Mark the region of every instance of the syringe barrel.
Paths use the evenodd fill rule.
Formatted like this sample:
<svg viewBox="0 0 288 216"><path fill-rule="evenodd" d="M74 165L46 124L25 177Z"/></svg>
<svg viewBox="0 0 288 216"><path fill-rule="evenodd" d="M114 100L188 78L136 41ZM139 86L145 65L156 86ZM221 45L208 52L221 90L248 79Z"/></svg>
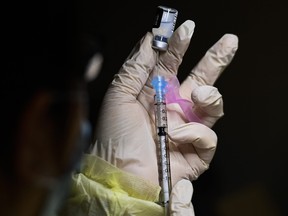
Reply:
<svg viewBox="0 0 288 216"><path fill-rule="evenodd" d="M157 128L161 127L163 128L167 128L168 124L167 123L167 118L166 103L162 102L157 102L157 99L155 95L155 121L156 121L155 123Z"/></svg>
<svg viewBox="0 0 288 216"><path fill-rule="evenodd" d="M155 122L157 133L158 138L157 147L158 171L159 177L159 184L161 188L159 199L159 204L163 206L165 211L165 215L169 215L169 201L171 190L171 179L170 164L169 145L167 133L168 127L167 119L166 98L165 96L166 92L166 88L167 82L163 76L155 76L152 81L152 85L155 91L154 101L155 117Z"/></svg>
<svg viewBox="0 0 288 216"><path fill-rule="evenodd" d="M165 209L165 215L168 215L169 204L169 200L172 186L171 185L171 181L170 160L169 149L167 133L167 126L168 128L167 120L167 116L166 103L164 102L159 102L159 100L157 100L157 95L155 95L155 117L158 139L157 147L158 169L159 179L159 183L161 187L161 192L159 198L159 202ZM164 99L165 101L165 97L163 97Z"/></svg>

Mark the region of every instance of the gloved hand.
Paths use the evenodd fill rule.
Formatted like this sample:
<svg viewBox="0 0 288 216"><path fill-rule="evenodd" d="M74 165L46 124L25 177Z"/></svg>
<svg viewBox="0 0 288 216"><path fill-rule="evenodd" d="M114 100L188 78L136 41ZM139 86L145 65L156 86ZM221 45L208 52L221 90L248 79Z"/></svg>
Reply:
<svg viewBox="0 0 288 216"><path fill-rule="evenodd" d="M151 82L155 75L162 75L169 80L177 76L179 66L189 45L195 26L193 21L187 20L176 29L169 41L169 47L167 51L158 53L151 46L153 36L149 31L135 47L114 78L104 98L96 129L96 139L90 153L98 155L115 166L148 180L158 185L158 173L156 151L157 136L156 135L154 109L154 92ZM238 37L231 34L226 34L211 47L193 70L179 87L179 96L191 104L190 112L194 114L196 121L191 120L185 114L179 103L167 103L168 129L172 182L173 186L182 179L195 180L208 168L215 152L217 141L217 136L211 128L216 121L223 115L223 103L221 95L213 85L225 68L231 62L238 47Z"/></svg>

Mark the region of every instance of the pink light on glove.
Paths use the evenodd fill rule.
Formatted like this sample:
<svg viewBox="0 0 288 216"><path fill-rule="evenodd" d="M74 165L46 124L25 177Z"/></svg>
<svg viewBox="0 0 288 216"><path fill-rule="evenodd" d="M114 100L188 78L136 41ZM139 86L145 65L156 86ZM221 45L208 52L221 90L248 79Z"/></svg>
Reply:
<svg viewBox="0 0 288 216"><path fill-rule="evenodd" d="M173 76L173 77L169 79L166 89L166 103L169 104L174 103L178 103L182 110L188 122L195 122L202 123L202 122L196 114L195 115L192 109L193 104L191 101L184 99L180 96L179 91L180 84L178 78L175 76Z"/></svg>

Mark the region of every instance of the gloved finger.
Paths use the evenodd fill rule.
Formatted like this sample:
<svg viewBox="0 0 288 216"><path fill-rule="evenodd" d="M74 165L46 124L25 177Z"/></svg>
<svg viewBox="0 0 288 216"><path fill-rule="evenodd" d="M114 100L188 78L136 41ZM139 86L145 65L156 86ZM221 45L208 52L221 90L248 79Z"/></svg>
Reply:
<svg viewBox="0 0 288 216"><path fill-rule="evenodd" d="M222 95L221 95L216 87L207 85L203 85L196 88L192 91L192 95L191 97L194 104L193 109L193 113L194 113L201 119L201 123L202 123L211 128L219 118L220 118L224 115L223 108L223 102Z"/></svg>
<svg viewBox="0 0 288 216"><path fill-rule="evenodd" d="M192 202L193 188L192 182L186 179L182 179L176 183L172 189L170 197L169 206L170 204L170 215L173 216L193 216L195 215L193 206Z"/></svg>
<svg viewBox="0 0 288 216"><path fill-rule="evenodd" d="M160 52L159 57L159 64L158 62L156 69L152 72L157 74L158 75L162 75L164 76L173 74L177 74L179 65L181 64L184 55L190 43L191 38L193 34L195 26L194 22L190 20L187 20L178 27L174 32L168 42L169 43L168 50L165 52Z"/></svg>
<svg viewBox="0 0 288 216"><path fill-rule="evenodd" d="M213 85L218 78L226 67L230 64L238 48L238 36L231 34L225 34L222 38L215 43L206 53L202 59L199 62L193 69L189 75L184 81L181 85L180 89L180 93L183 97L187 98L191 97L192 90L196 87L202 85Z"/></svg>
<svg viewBox="0 0 288 216"><path fill-rule="evenodd" d="M185 159L190 166L191 173L189 173L189 179L194 180L198 178L201 174L209 168L209 165L215 153L217 142L217 137L214 131L208 127L204 125L199 123L192 122L185 124L179 125L172 129L170 129L168 135L170 139L177 147L182 154ZM177 177L178 176L177 171L177 167L172 170L173 175ZM173 161L172 156L173 158L173 152L171 155L171 165L173 168Z"/></svg>
<svg viewBox="0 0 288 216"><path fill-rule="evenodd" d="M112 88L117 88L116 92L120 94L122 93L130 95L135 99L139 93L146 82L149 75L156 63L156 52L152 48L151 43L152 39L152 35L149 31L138 43L134 48L131 53L126 60L119 71L114 77L112 84Z"/></svg>

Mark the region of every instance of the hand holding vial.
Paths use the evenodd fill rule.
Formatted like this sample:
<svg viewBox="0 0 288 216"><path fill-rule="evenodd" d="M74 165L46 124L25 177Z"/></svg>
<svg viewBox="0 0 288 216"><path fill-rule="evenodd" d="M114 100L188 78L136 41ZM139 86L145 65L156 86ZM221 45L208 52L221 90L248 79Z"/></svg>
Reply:
<svg viewBox="0 0 288 216"><path fill-rule="evenodd" d="M165 77L168 82L177 76L178 70L193 34L195 25L193 21L187 20L179 26L167 41L167 47L164 39L153 37L158 34L153 28L153 33L147 32L134 48L114 78L109 87L104 99L96 128L96 140L91 152L119 168L125 171L140 177L154 184L159 185L158 161L156 149L158 138L155 128L154 96L155 92L151 83L155 76ZM223 103L221 95L213 85L232 60L238 47L238 39L236 35L226 34L212 46L179 86L179 95L182 99L191 103L191 111L200 119L201 123L191 121L185 117L183 110L177 102L167 104L167 117L168 121L167 136L170 154L171 180L172 189L169 204L171 215L194 215L193 205L191 203L193 189L191 181L196 180L204 171L208 169L215 152L217 143L217 136L211 128L218 119L223 116ZM180 209L176 204L181 198L180 193L185 193L185 199L188 207ZM155 43L168 51L163 52L154 49ZM183 190L183 184L187 189Z"/></svg>

